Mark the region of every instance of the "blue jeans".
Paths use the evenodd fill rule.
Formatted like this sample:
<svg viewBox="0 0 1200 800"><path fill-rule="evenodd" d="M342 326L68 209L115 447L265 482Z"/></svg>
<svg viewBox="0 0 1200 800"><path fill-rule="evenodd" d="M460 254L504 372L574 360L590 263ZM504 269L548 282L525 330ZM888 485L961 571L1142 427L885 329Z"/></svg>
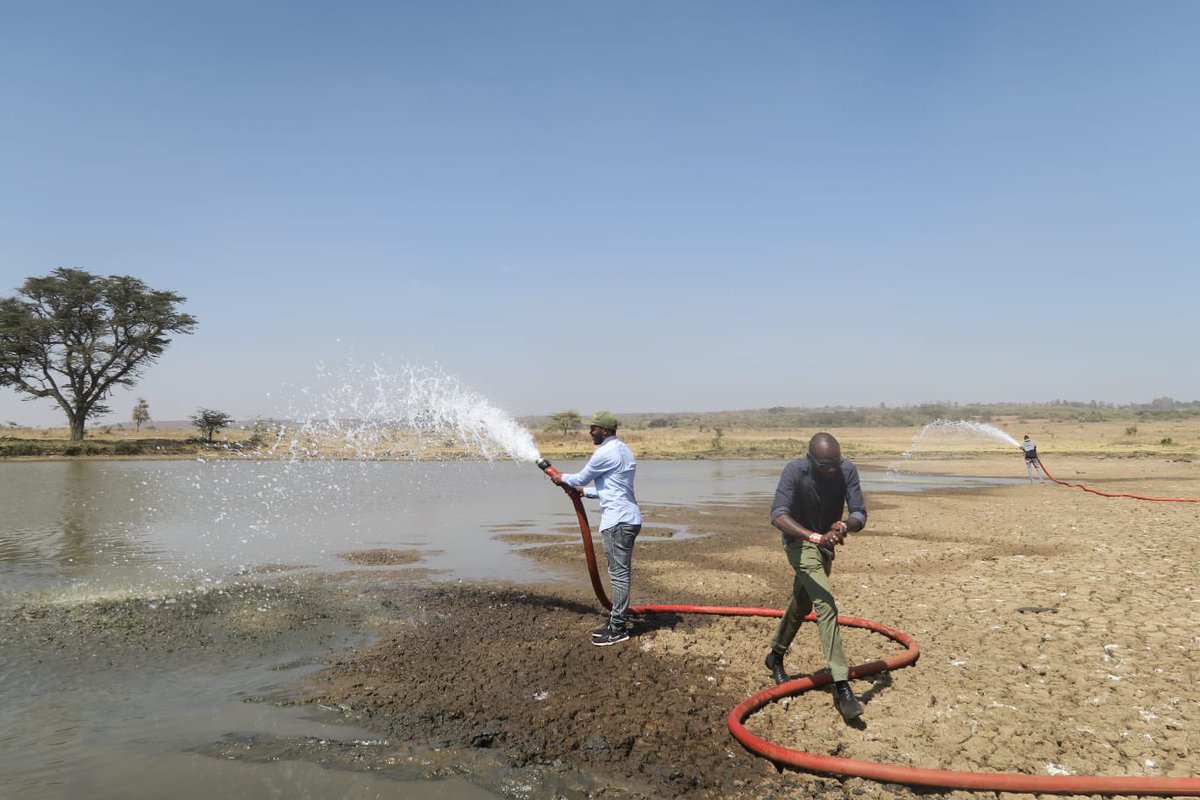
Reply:
<svg viewBox="0 0 1200 800"><path fill-rule="evenodd" d="M606 557L612 595L612 606L610 614L610 627L622 631L626 623L630 597L631 569L632 553L635 540L642 527L640 524L619 523L601 531Z"/></svg>

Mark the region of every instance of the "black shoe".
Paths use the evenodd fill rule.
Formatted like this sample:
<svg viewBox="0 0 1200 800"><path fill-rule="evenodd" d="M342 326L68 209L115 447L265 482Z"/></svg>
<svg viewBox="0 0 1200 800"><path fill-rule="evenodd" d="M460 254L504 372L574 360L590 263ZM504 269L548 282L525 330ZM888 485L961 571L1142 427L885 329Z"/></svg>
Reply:
<svg viewBox="0 0 1200 800"><path fill-rule="evenodd" d="M793 680L790 676L786 674L783 668L783 655L772 650L766 657L764 664L771 671L774 682L778 685Z"/></svg>
<svg viewBox="0 0 1200 800"><path fill-rule="evenodd" d="M590 632L593 639L599 638L608 634L613 629L609 623L606 623L595 628ZM626 626L622 629L628 630L628 626Z"/></svg>
<svg viewBox="0 0 1200 800"><path fill-rule="evenodd" d="M630 638L628 631L623 629L606 628L604 632L599 635L593 634L592 643L597 646L607 646L626 641Z"/></svg>
<svg viewBox="0 0 1200 800"><path fill-rule="evenodd" d="M863 714L864 708L855 696L849 685L848 681L839 681L834 683L833 690L835 705L844 720L855 719Z"/></svg>

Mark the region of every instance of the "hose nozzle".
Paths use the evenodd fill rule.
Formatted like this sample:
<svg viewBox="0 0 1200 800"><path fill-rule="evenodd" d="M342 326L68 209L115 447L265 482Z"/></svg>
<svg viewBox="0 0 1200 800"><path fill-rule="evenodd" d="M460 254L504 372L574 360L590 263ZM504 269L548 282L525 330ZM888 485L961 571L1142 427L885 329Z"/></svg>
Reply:
<svg viewBox="0 0 1200 800"><path fill-rule="evenodd" d="M550 477L561 477L561 472L554 468L546 458L540 458L535 461L536 466L538 467Z"/></svg>

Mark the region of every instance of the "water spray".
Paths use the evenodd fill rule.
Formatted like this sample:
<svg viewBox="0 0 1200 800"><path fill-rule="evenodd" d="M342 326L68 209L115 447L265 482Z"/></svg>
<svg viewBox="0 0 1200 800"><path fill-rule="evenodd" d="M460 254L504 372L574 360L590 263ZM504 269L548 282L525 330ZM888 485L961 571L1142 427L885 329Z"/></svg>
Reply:
<svg viewBox="0 0 1200 800"><path fill-rule="evenodd" d="M281 455L300 460L349 454L361 461L387 459L405 456L415 459L425 456L431 443L491 459L506 456L518 461L535 461L540 455L528 430L483 395L435 366L379 363L359 364L351 361L341 369L323 371L313 387L302 389L303 406L282 411L283 418L297 420L280 442Z"/></svg>
<svg viewBox="0 0 1200 800"><path fill-rule="evenodd" d="M932 434L961 434L993 439L1020 448L1022 444L1001 429L986 423L964 420L948 420L938 419L926 425L914 438L909 450L902 453L901 462L907 462L914 458L922 442ZM1142 501L1196 503L1200 502L1200 498L1182 497L1161 497L1130 493L1119 493L1102 491L1080 483L1073 483L1058 479L1047 470L1043 459L1038 455L1037 462L1048 480L1060 486L1075 488L1104 497L1137 499ZM897 471L897 462L888 466L889 473Z"/></svg>

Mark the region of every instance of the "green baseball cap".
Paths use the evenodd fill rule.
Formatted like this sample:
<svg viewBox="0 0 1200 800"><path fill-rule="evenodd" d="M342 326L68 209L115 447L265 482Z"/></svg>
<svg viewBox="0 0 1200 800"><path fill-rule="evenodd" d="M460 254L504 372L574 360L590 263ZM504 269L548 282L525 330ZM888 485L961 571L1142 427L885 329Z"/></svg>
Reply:
<svg viewBox="0 0 1200 800"><path fill-rule="evenodd" d="M590 424L615 431L619 425L619 421L611 412L605 411L601 411L594 414L591 419Z"/></svg>

